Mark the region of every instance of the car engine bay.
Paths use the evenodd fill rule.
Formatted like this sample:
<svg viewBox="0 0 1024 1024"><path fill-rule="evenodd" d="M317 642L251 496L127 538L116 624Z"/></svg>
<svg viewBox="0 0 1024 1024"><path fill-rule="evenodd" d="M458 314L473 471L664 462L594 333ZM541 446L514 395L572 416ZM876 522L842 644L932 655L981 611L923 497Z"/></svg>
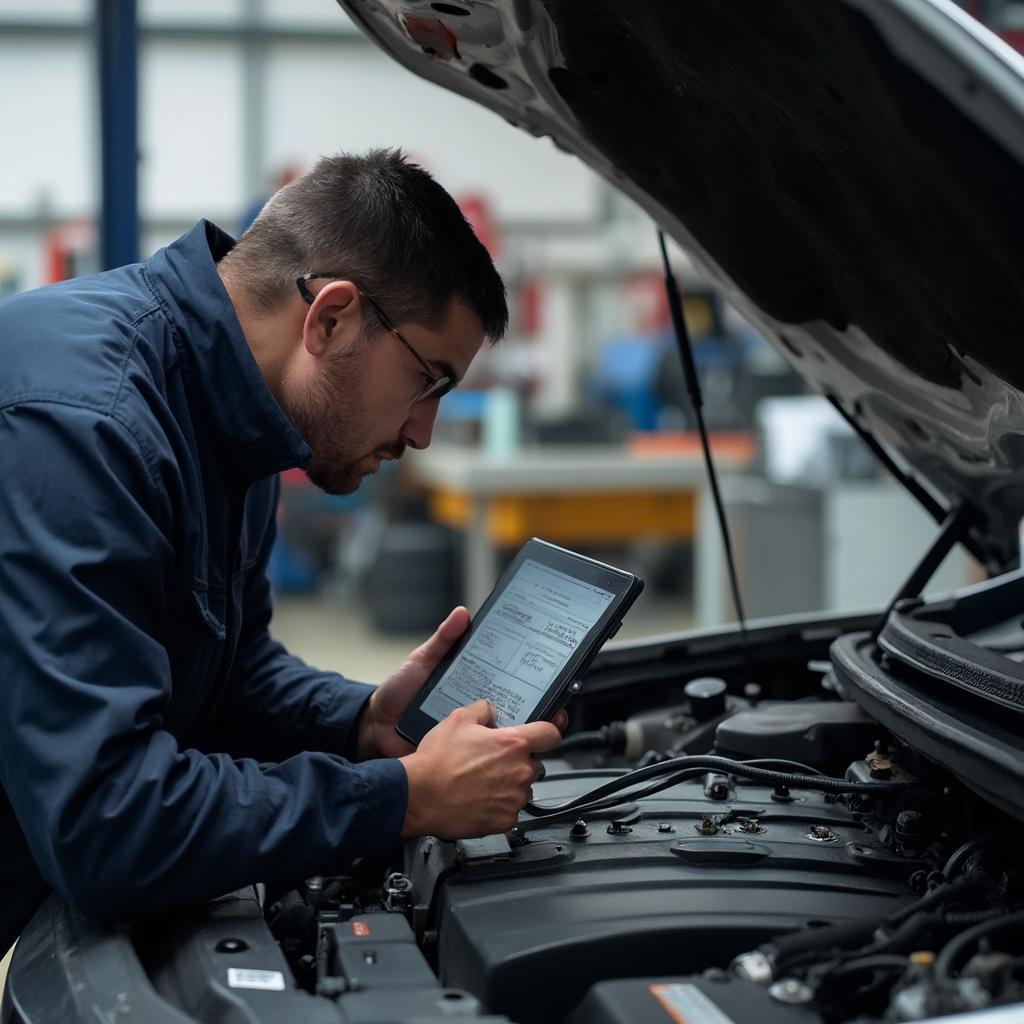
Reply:
<svg viewBox="0 0 1024 1024"><path fill-rule="evenodd" d="M534 1024L663 1020L756 1022L819 1021L825 1024L917 1020L1024 1001L1024 880L1020 868L1024 837L1020 823L975 796L960 780L891 735L847 696L829 661L811 659L796 686L792 676L765 687L736 688L730 678L702 676L686 681L682 700L586 729L622 696L613 687L574 708L574 727L535 788L531 810L512 833L452 843L429 837L405 844L399 865L364 865L350 874L310 879L302 888L268 898L267 920L301 986L334 1000L345 1020L382 1021L427 1018L441 1005L469 1016Z"/></svg>
<svg viewBox="0 0 1024 1024"><path fill-rule="evenodd" d="M1024 1001L1024 832L1013 770L978 774L992 752L977 745L970 764L948 736L951 767L866 711L859 686L870 673L850 660L859 651L893 696L928 680L903 672L872 638L878 614L752 622L745 650L734 626L609 647L595 661L570 707L570 724L517 828L506 834L452 842L430 836L405 842L384 860L357 862L279 890L259 885L168 918L119 924L91 922L51 896L18 941L6 993L18 1021L116 1019L162 1022L276 1021L426 1024L457 1018L523 1024L638 1024L684 1020L689 1024L850 1024L930 1020L964 1012L1018 1013ZM1022 645L1010 644L1024 572L1003 577L995 596L988 581L929 612L969 609L979 593L1001 622L972 620L963 640L1017 667ZM996 716L977 694L936 687L930 707L956 698L959 727L1015 735L1018 712L1002 705Z"/></svg>

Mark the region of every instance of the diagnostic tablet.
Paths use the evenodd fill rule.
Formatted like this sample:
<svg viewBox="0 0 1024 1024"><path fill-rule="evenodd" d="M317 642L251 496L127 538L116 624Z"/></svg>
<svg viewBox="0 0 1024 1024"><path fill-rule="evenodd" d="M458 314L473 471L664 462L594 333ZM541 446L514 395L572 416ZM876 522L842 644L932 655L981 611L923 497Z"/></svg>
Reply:
<svg viewBox="0 0 1024 1024"><path fill-rule="evenodd" d="M570 689L608 637L615 635L623 616L644 587L639 577L534 538L520 550L463 635L410 704L395 729L414 745L453 710L486 697L496 709L496 726L507 726L551 718L570 695Z"/></svg>

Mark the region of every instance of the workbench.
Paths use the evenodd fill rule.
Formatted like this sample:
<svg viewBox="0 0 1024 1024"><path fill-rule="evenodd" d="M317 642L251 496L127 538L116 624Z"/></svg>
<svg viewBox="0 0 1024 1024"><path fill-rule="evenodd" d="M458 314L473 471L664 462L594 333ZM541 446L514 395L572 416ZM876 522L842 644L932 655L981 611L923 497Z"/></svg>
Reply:
<svg viewBox="0 0 1024 1024"><path fill-rule="evenodd" d="M413 475L426 490L431 518L466 533L463 598L471 609L477 608L491 591L499 571L498 557L502 548L517 548L534 535L570 547L654 539L693 542L704 528L706 475L700 450L692 443L679 450L642 449L618 445L528 447L504 458L491 457L477 448L439 444L421 452L410 452L406 460ZM737 444L727 438L724 443L713 443L716 464L721 471L734 472L750 463L750 441ZM695 544L695 581L719 576L719 568L700 564L705 545Z"/></svg>

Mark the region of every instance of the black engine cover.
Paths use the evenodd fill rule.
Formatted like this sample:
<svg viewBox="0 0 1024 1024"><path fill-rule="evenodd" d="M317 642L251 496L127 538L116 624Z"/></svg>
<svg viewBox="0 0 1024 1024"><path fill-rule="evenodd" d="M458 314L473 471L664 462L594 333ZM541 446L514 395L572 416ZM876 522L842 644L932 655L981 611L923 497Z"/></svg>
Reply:
<svg viewBox="0 0 1024 1024"><path fill-rule="evenodd" d="M696 778L653 798L611 813L621 824L610 832L610 812L588 817L586 838L571 838L569 821L530 830L528 843L512 848L504 836L455 844L427 838L410 847L408 868L419 904L419 928L437 933L437 965L442 984L469 990L491 1009L524 1024L561 1021L594 983L604 979L697 973L710 966L727 966L731 959L779 934L815 923L884 916L913 895L905 881L920 864L884 849L844 805L823 794L793 789L791 802L774 801L770 787L733 783L719 800L705 795L705 782ZM534 788L537 802L557 804L608 780L609 771L552 774ZM826 827L826 840L811 838L811 826Z"/></svg>

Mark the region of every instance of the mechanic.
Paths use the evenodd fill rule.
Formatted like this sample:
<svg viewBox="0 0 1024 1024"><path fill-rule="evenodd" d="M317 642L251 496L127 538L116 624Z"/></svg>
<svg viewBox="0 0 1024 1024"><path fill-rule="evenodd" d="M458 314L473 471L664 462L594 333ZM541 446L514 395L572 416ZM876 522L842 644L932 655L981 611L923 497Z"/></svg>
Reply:
<svg viewBox="0 0 1024 1024"><path fill-rule="evenodd" d="M308 667L270 638L271 597L265 571L273 540L279 471L298 465L329 494L350 493L385 460L428 445L440 397L460 380L485 338L497 341L508 323L504 287L490 259L447 192L395 150L322 159L311 172L278 192L237 243L205 220L144 263L35 290L0 303L0 759L3 906L0 945L5 950L51 888L83 914L109 918L157 912L204 900L257 881L291 884L351 857L389 852L401 836L470 837L511 828L539 770L538 754L560 742L559 727L547 722L496 730L486 701L452 713L413 751L392 728L406 705L469 622L461 607L377 689Z"/></svg>

